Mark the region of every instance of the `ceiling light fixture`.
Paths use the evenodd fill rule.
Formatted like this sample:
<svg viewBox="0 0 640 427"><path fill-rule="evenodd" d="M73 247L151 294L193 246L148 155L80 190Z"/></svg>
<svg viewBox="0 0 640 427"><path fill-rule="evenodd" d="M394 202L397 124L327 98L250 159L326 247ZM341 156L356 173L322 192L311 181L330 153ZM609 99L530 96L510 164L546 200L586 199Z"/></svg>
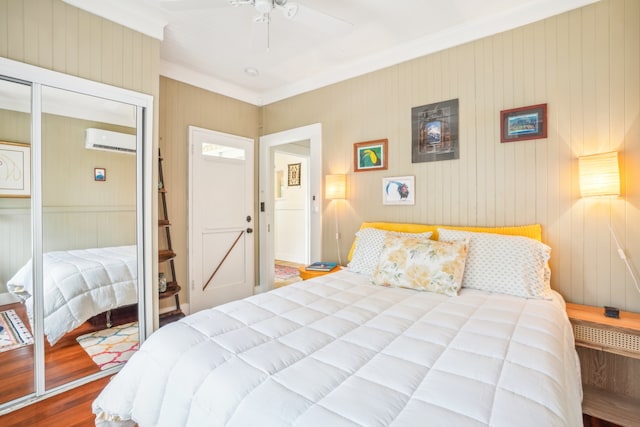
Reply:
<svg viewBox="0 0 640 427"><path fill-rule="evenodd" d="M259 71L257 68L251 67L246 67L244 70L245 74L252 77L256 77L259 75Z"/></svg>
<svg viewBox="0 0 640 427"><path fill-rule="evenodd" d="M270 30L271 12L275 9L279 9L287 19L293 19L298 13L300 6L294 2L289 3L288 0L227 0L230 5L235 7L243 5L251 5L259 14L252 20L257 23L267 23L267 52L270 47Z"/></svg>

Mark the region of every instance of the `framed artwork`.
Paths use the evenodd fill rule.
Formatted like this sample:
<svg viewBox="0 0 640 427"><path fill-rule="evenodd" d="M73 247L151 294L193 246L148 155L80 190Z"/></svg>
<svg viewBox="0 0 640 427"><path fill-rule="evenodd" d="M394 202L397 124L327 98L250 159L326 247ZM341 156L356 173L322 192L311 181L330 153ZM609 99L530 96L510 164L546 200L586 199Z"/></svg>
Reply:
<svg viewBox="0 0 640 427"><path fill-rule="evenodd" d="M31 159L30 148L29 144L6 142L0 141L0 197L25 198L30 197Z"/></svg>
<svg viewBox="0 0 640 427"><path fill-rule="evenodd" d="M411 108L412 134L412 163L459 159L458 120L459 108L457 99L445 101Z"/></svg>
<svg viewBox="0 0 640 427"><path fill-rule="evenodd" d="M547 137L547 122L546 118L547 112L547 104L532 105L534 106L523 107L500 111L501 131L501 143L536 139L543 139Z"/></svg>
<svg viewBox="0 0 640 427"><path fill-rule="evenodd" d="M384 205L415 205L415 176L404 176L402 177L387 177L382 179L382 196Z"/></svg>
<svg viewBox="0 0 640 427"><path fill-rule="evenodd" d="M377 170L386 170L388 167L388 140L386 139L354 143L354 172Z"/></svg>
<svg viewBox="0 0 640 427"><path fill-rule="evenodd" d="M97 181L106 181L106 169L104 168L94 168L94 180Z"/></svg>
<svg viewBox="0 0 640 427"><path fill-rule="evenodd" d="M288 167L288 186L300 186L301 184L301 163L297 163L295 164L289 164Z"/></svg>

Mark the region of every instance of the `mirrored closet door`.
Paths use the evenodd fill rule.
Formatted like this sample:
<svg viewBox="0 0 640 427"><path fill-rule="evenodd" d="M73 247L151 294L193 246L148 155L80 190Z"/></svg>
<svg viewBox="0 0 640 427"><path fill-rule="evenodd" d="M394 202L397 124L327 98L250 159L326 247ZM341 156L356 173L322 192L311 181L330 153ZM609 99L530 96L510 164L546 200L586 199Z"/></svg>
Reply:
<svg viewBox="0 0 640 427"><path fill-rule="evenodd" d="M35 391L33 336L25 306L13 293L22 291L17 288L9 289L17 272L31 260L32 240L31 157L31 85L26 82L13 81L0 78L0 328L0 369L3 386L0 395L0 405Z"/></svg>
<svg viewBox="0 0 640 427"><path fill-rule="evenodd" d="M143 284L151 283L150 200L151 154L150 120L153 97L17 63L0 58L0 236L0 391L0 412L27 398L39 397L84 383L119 369L137 349L152 327L146 308L151 302Z"/></svg>

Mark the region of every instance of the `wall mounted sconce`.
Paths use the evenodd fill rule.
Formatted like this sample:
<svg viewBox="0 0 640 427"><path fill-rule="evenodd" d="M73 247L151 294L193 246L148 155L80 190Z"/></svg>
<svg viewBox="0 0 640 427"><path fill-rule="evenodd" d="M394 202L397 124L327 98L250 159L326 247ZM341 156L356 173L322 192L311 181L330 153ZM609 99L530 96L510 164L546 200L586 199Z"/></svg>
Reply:
<svg viewBox="0 0 640 427"><path fill-rule="evenodd" d="M332 174L325 176L325 198L329 200L337 200L346 199L346 174ZM335 217L336 239L339 266L342 264L339 241L340 235L338 217L338 208L336 204L335 209Z"/></svg>
<svg viewBox="0 0 640 427"><path fill-rule="evenodd" d="M587 156L578 157L580 174L580 189L582 197L599 196L616 196L620 195L620 178L617 152L604 153Z"/></svg>
<svg viewBox="0 0 640 427"><path fill-rule="evenodd" d="M593 155L578 157L579 165L580 189L582 197L600 197L604 196L615 197L620 195L620 178L618 156L618 152L607 152ZM631 276L637 290L640 292L637 279L624 251L621 247L614 231L609 222L609 229L617 248L618 255L624 262Z"/></svg>
<svg viewBox="0 0 640 427"><path fill-rule="evenodd" d="M325 180L325 198L330 200L341 199L346 199L346 174L334 174L332 175L326 175Z"/></svg>

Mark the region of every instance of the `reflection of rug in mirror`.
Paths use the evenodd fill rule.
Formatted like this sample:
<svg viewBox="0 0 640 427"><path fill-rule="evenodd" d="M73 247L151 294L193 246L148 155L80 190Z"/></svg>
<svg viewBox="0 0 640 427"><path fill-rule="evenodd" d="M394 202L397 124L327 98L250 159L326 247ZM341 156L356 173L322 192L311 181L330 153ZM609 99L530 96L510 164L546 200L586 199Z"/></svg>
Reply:
<svg viewBox="0 0 640 427"><path fill-rule="evenodd" d="M14 310L8 310L0 312L0 352L3 352L24 346L33 344L33 338L27 327L24 324Z"/></svg>
<svg viewBox="0 0 640 427"><path fill-rule="evenodd" d="M284 280L292 278L298 276L299 272L297 268L283 265L279 264L275 264L275 280Z"/></svg>
<svg viewBox="0 0 640 427"><path fill-rule="evenodd" d="M102 371L103 370L125 363L138 348L138 326L137 322L133 322L83 335L77 338L77 341Z"/></svg>

